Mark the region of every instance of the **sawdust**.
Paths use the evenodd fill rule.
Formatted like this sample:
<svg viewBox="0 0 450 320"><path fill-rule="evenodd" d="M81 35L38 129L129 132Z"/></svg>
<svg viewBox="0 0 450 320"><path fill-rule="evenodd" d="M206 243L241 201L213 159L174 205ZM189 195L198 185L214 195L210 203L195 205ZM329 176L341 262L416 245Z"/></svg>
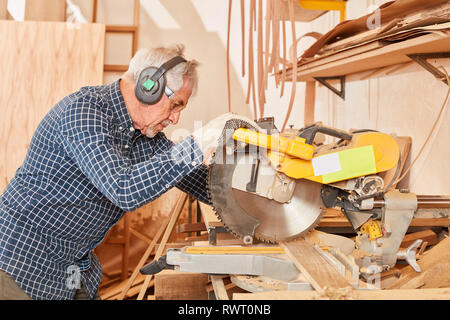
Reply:
<svg viewBox="0 0 450 320"><path fill-rule="evenodd" d="M315 300L353 300L354 298L353 292L353 288L350 286L343 288L332 288L324 287L322 291L321 292L317 292L312 299Z"/></svg>

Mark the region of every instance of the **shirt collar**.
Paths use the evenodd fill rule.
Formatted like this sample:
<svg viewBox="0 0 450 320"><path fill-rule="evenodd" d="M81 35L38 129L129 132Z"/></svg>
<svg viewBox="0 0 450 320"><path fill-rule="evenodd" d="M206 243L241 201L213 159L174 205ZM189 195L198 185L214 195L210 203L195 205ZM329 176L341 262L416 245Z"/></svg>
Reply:
<svg viewBox="0 0 450 320"><path fill-rule="evenodd" d="M111 98L113 111L114 113L115 119L118 125L118 129L123 132L134 133L135 131L134 125L125 103L122 93L120 89L119 83L121 79L118 79L109 86L109 93Z"/></svg>

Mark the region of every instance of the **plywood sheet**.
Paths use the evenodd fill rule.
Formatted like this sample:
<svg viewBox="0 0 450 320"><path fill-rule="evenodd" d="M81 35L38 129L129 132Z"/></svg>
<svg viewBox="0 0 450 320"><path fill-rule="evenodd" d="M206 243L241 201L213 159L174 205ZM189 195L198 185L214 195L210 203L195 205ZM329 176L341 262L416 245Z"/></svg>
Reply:
<svg viewBox="0 0 450 320"><path fill-rule="evenodd" d="M98 85L102 83L103 77L104 39L105 28L103 24L90 24L76 25L59 22L31 22L0 21L0 47L2 51L0 59L0 70L2 70L2 80L0 84L0 192L2 192L7 184L23 161L33 133L39 123L44 116L60 99L86 85Z"/></svg>

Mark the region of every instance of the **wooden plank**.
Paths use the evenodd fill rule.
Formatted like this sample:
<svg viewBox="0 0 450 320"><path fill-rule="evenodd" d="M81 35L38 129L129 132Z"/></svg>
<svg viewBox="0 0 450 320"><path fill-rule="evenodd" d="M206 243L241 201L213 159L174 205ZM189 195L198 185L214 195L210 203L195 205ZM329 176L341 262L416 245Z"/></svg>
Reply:
<svg viewBox="0 0 450 320"><path fill-rule="evenodd" d="M349 293L335 296L335 299L368 300L450 300L450 288L442 288L440 289L413 289L385 290L353 290ZM320 296L316 291L268 291L270 292L248 293L237 293L233 294L233 300L305 300L328 299L333 299L333 296Z"/></svg>
<svg viewBox="0 0 450 320"><path fill-rule="evenodd" d="M212 285L214 289L215 297L216 295L216 300L229 300L229 299L223 280L222 276L212 275L210 277Z"/></svg>
<svg viewBox="0 0 450 320"><path fill-rule="evenodd" d="M103 67L105 28L103 24L82 24L75 28L68 28L65 22L41 22L29 21L21 22L1 20L0 25L0 46L2 50L0 62L0 70L2 70L2 80L0 84L0 106L1 110L0 125L0 194L4 189L6 184L14 175L16 170L23 162L32 136L37 126L47 112L60 100L65 96L80 89L81 86L99 85L103 83ZM26 94L21 90L16 89L18 84L26 87Z"/></svg>
<svg viewBox="0 0 450 320"><path fill-rule="evenodd" d="M202 222L198 223L189 223L178 225L176 229L177 233L195 232L202 231L207 231L205 224Z"/></svg>
<svg viewBox="0 0 450 320"><path fill-rule="evenodd" d="M310 244L304 239L290 242L281 242L281 246L285 249L287 255L289 256L296 266L311 284L315 290L322 291L326 288L345 288L351 286L338 272L335 268L331 266L323 256Z"/></svg>
<svg viewBox="0 0 450 320"><path fill-rule="evenodd" d="M405 235L405 236L400 246L402 248L407 248L417 240L422 238L423 242L427 242L427 245L433 245L437 243L437 237L436 233L431 230L424 230L422 231L416 232Z"/></svg>
<svg viewBox="0 0 450 320"><path fill-rule="evenodd" d="M154 290L155 300L207 300L208 298L206 288L208 280L208 274L187 273L173 270L164 270L155 275L155 281Z"/></svg>
<svg viewBox="0 0 450 320"><path fill-rule="evenodd" d="M368 52L383 47L382 43L378 41L369 44L361 47L349 49L345 51L336 53L330 53L319 57L312 60L307 60L299 64L299 66L307 65L311 68L314 68L334 62L338 61L342 59L351 57L359 55L365 52Z"/></svg>

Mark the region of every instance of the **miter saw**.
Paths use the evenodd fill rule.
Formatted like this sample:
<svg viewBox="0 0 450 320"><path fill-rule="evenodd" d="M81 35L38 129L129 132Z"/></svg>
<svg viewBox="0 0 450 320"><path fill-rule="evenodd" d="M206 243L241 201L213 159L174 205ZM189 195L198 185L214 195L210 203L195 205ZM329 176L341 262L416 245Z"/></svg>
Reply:
<svg viewBox="0 0 450 320"><path fill-rule="evenodd" d="M392 188L401 171L400 151L396 138L391 135L371 130L353 130L349 132L325 126L319 122L299 130L291 128L280 133L275 126L273 118L265 118L255 122L241 116L237 116L227 121L210 164L208 187L214 212L227 230L242 240L245 245L241 248L228 247L168 249L166 256L143 267L140 271L145 274L154 274L165 268L176 268L181 271L207 273L264 276L288 282L287 286L305 286L304 282L296 280L298 273L292 261L286 261L285 255L276 244L305 236L319 224L322 213L328 208L339 208L346 216L357 234L355 241L345 238L353 246L345 254L338 248L324 252L315 244L316 250L327 256L328 261L333 261L339 270L343 265L352 275L354 286L358 287L358 278L361 274L366 279L394 266L398 260L405 260L419 273L420 268L416 261L416 251L422 243L420 239L404 250L400 246L418 206L450 208L450 197L432 196L418 196L406 190L396 190ZM380 174L390 170L390 177L387 182ZM328 138L335 140L331 143L324 143Z"/></svg>
<svg viewBox="0 0 450 320"><path fill-rule="evenodd" d="M215 154L210 165L209 184L210 196L215 213L227 229L246 244L261 242L275 243L292 240L304 236L318 225L325 208L340 208L358 233L356 240L356 260L362 271L368 274L379 273L395 265L397 259L407 260L417 271L421 271L415 260L415 251L420 245L419 241L405 251L399 250L401 242L408 228L418 204L416 195L407 191L391 190L391 185L398 176L400 165L399 147L394 136L372 130L355 130L348 132L317 123L299 130L289 129L281 133L275 128L273 118L266 118L256 122L240 117L235 119L227 122ZM390 170L395 170L394 179L386 181L378 174ZM322 141L325 136L335 137L337 141L327 144Z"/></svg>

